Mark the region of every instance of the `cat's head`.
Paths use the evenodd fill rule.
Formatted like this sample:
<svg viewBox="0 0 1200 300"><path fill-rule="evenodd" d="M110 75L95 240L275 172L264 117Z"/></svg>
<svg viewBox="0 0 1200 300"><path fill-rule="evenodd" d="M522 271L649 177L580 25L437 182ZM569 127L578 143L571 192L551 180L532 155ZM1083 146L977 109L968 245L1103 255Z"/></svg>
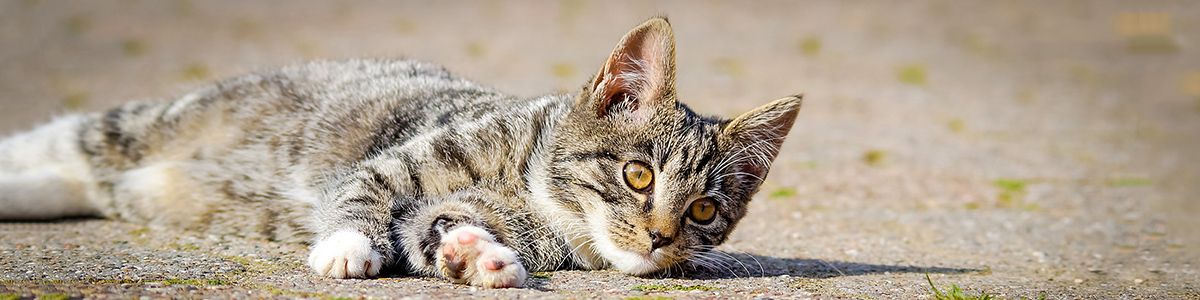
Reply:
<svg viewBox="0 0 1200 300"><path fill-rule="evenodd" d="M555 205L570 219L570 234L593 241L590 249L575 250L596 252L615 267L629 274L646 274L676 265L723 242L746 212L747 204L758 190L796 118L801 102L800 96L787 97L758 108L732 120L698 115L676 99L673 33L666 19L652 19L629 32L619 43L596 77L582 88L569 115L559 124L549 163L550 187Z"/></svg>

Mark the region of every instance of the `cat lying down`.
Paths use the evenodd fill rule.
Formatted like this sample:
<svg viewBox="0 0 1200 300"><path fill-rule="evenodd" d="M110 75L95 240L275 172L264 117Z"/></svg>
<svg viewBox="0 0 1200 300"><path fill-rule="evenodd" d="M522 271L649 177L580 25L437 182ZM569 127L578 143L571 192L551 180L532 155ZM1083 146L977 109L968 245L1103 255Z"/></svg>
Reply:
<svg viewBox="0 0 1200 300"><path fill-rule="evenodd" d="M487 287L521 287L529 271L613 268L639 276L677 266L725 241L761 184L795 120L801 104L800 96L782 98L731 120L698 115L676 99L673 32L666 20L655 18L625 34L596 76L573 94L519 99L459 78L434 65L414 61L360 60L315 62L228 79L171 100L128 103L107 112L69 115L0 143L0 220L51 219L72 216L99 216L165 227L284 241L312 241L308 263L318 275L336 278L365 278L388 272L447 278L455 282Z"/></svg>

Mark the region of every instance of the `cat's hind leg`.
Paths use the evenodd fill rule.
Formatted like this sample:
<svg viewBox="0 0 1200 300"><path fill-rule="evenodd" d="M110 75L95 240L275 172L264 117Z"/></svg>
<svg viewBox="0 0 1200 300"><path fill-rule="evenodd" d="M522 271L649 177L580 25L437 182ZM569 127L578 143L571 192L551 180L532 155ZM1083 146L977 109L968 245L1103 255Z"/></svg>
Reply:
<svg viewBox="0 0 1200 300"><path fill-rule="evenodd" d="M99 212L88 203L85 194L83 184L77 181L68 179L63 176L63 171L51 167L24 171L17 173L0 172L0 216L0 220L42 220L76 216L88 216L95 215Z"/></svg>
<svg viewBox="0 0 1200 300"><path fill-rule="evenodd" d="M26 133L18 134L0 141L0 220L42 220L76 216L94 216L100 212L88 201L93 176L91 168L79 145L79 131L89 118L84 115L68 115Z"/></svg>

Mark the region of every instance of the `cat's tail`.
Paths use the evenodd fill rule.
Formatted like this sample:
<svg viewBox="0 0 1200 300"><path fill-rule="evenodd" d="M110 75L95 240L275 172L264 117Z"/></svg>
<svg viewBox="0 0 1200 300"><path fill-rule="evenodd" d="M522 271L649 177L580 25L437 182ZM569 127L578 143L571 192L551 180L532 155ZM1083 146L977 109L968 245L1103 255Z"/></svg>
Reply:
<svg viewBox="0 0 1200 300"><path fill-rule="evenodd" d="M28 132L18 134L0 141L0 220L42 220L69 217L98 215L99 211L89 203L88 196L95 185L92 170L79 140L81 131L95 116L76 114L62 117Z"/></svg>

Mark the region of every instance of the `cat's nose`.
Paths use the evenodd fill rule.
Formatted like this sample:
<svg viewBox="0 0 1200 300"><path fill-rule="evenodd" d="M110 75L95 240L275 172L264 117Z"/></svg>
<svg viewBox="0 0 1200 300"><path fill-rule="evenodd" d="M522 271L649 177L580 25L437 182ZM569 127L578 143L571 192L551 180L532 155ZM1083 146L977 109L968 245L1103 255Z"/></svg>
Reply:
<svg viewBox="0 0 1200 300"><path fill-rule="evenodd" d="M673 238L668 236L663 235L659 230L651 230L650 234L652 245L652 250L660 248L668 245L673 242Z"/></svg>

